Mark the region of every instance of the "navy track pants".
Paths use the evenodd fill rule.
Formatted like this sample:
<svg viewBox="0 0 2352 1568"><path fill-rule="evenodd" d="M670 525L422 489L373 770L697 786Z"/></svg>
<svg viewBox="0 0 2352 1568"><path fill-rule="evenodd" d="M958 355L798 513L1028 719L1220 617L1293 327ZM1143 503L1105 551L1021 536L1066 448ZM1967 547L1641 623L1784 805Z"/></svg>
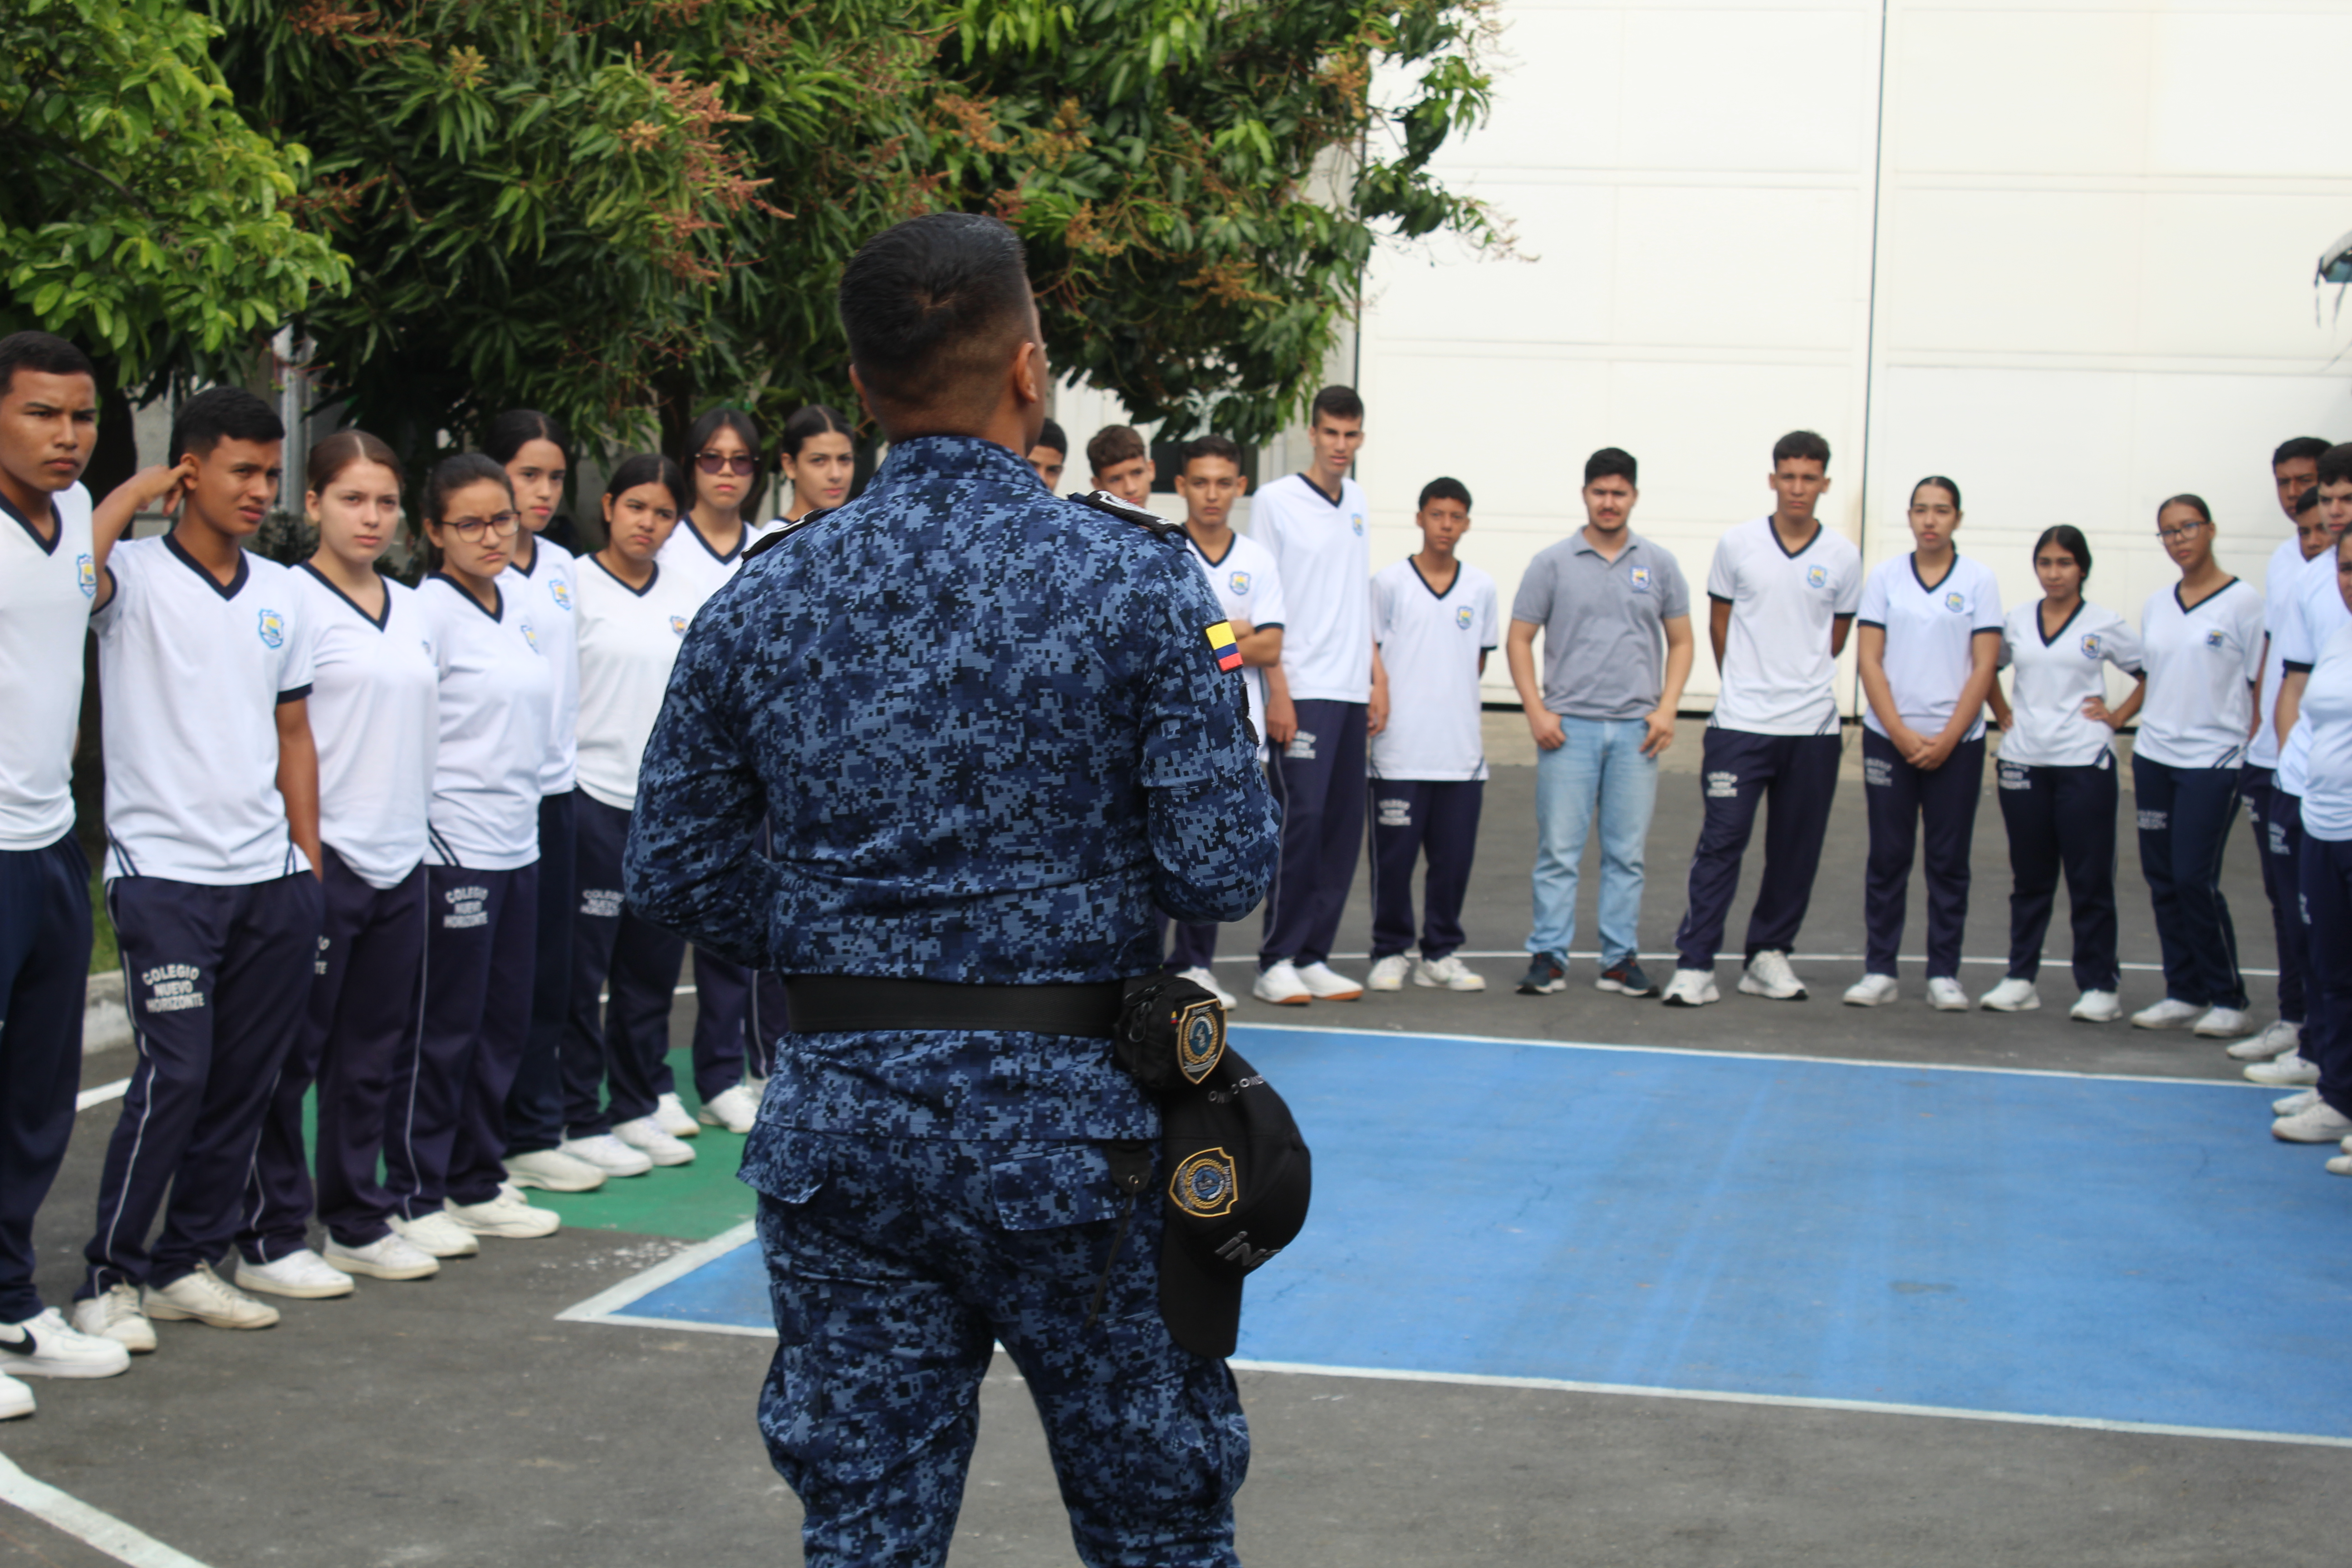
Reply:
<svg viewBox="0 0 2352 1568"><path fill-rule="evenodd" d="M1425 850L1424 907L1419 939L1422 958L1434 963L1465 944L1461 913L1469 883L1483 800L1484 781L1381 780L1371 781L1373 914L1371 952L1374 960L1405 952L1415 942L1412 877Z"/></svg>
<svg viewBox="0 0 2352 1568"><path fill-rule="evenodd" d="M1748 930L1744 960L1766 950L1791 950L1809 905L1836 789L1842 742L1839 733L1806 736L1769 735L1710 727L1705 732L1701 778L1705 817L1689 870L1687 908L1675 941L1682 969L1713 969L1759 808L1769 805L1762 879Z"/></svg>
<svg viewBox="0 0 2352 1568"><path fill-rule="evenodd" d="M34 1222L63 1161L73 1126L82 1057L82 1027L92 934L87 858L71 831L40 849L0 852L0 1322L23 1322L43 1310L34 1285Z"/></svg>
<svg viewBox="0 0 2352 1568"><path fill-rule="evenodd" d="M2167 997L2201 1006L2244 1008L2248 999L2240 973L2233 925L2218 879L2239 800L2237 768L2180 769L2137 755L2133 760L2139 847L2159 938Z"/></svg>
<svg viewBox="0 0 2352 1568"><path fill-rule="evenodd" d="M2071 907L2073 980L2079 991L2116 992L2120 984L2116 876L2119 773L2111 751L2095 765L2044 768L2000 762L1997 766L1998 796L2007 832L2012 879L2008 978L2037 980L2047 929L2052 921L2062 866Z"/></svg>
<svg viewBox="0 0 2352 1568"><path fill-rule="evenodd" d="M1281 816L1279 862L1266 904L1259 957L1261 969L1288 958L1303 966L1327 960L1334 944L1358 858L1363 853L1368 749L1368 704L1309 699L1296 702L1298 730L1292 742L1274 749L1267 777Z"/></svg>
<svg viewBox="0 0 2352 1568"><path fill-rule="evenodd" d="M1863 733L1864 769L1869 842L1865 873L1865 970L1872 973L1895 975L1905 927L1910 871L1922 837L1927 900L1926 977L1958 979L1970 887L1969 858L1982 782L1985 744L1981 737L1958 744L1941 767L1925 771L1905 761L1892 742L1865 727Z"/></svg>

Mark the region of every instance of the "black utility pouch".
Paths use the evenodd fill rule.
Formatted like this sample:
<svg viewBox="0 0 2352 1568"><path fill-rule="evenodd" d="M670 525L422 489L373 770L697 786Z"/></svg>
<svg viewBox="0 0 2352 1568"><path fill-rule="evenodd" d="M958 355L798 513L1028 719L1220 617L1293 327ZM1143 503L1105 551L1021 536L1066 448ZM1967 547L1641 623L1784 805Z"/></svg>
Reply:
<svg viewBox="0 0 2352 1568"><path fill-rule="evenodd" d="M1214 994L1193 982L1172 976L1156 976L1129 992L1123 1002L1113 1036L1113 1059L1149 1093L1161 1098L1202 1084L1213 1070L1227 1047L1224 1014Z"/></svg>

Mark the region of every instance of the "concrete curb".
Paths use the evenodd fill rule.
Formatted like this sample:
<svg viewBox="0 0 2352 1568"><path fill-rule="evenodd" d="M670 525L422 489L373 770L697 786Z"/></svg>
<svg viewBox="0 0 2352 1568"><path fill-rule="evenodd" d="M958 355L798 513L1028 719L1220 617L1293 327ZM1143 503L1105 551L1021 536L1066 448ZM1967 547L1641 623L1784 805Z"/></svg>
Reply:
<svg viewBox="0 0 2352 1568"><path fill-rule="evenodd" d="M95 1054L131 1044L134 1037L123 999L123 977L118 971L91 974L88 980L83 1028L85 1055Z"/></svg>

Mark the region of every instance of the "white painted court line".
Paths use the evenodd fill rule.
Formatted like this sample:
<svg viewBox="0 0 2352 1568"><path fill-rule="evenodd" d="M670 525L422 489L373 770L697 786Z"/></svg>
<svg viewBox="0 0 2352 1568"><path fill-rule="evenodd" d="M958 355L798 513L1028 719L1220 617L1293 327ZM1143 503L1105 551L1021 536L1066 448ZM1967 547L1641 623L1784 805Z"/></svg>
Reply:
<svg viewBox="0 0 2352 1568"><path fill-rule="evenodd" d="M131 1568L205 1568L205 1564L51 1486L29 1477L5 1457L0 1455L0 1500L40 1519Z"/></svg>
<svg viewBox="0 0 2352 1568"><path fill-rule="evenodd" d="M78 1093L76 1107L78 1112L121 1097L126 1093L130 1079L126 1078Z"/></svg>
<svg viewBox="0 0 2352 1568"><path fill-rule="evenodd" d="M1504 1387L1717 1403L1972 1420L2132 1434L2352 1448L2352 1438L2320 1436L1999 1412L1966 1408L1580 1382L1538 1378L1328 1366L1305 1363L1235 1360L1228 1363L1234 1370L1484 1387Z"/></svg>
<svg viewBox="0 0 2352 1568"><path fill-rule="evenodd" d="M1865 962L1865 955L1855 953L1798 952L1789 955L1792 963L1849 963L1858 965ZM1530 956L1526 949L1461 951L1456 955L1465 959L1523 959ZM2006 968L2009 961L2004 957L1963 957L1958 962L1961 965ZM2161 973L2161 963L2126 962L2117 965L2122 971L2138 973ZM1215 957L1212 962L1218 964L1257 963L1255 954ZM1636 953L1637 959L1662 963L1679 957L1675 952ZM2242 967L2239 973L2244 978L2276 978L2276 970ZM1371 955L1367 952L1329 954L1331 960L1341 962L1368 962ZM1567 954L1570 960L1600 961L1598 951L1577 950ZM1927 962L1925 954L1901 954L1899 963L1920 966ZM2063 973L2066 967L2065 959L2046 960L2047 966ZM1717 962L1738 962L1738 953L1724 953Z"/></svg>
<svg viewBox="0 0 2352 1568"><path fill-rule="evenodd" d="M1986 1074L2145 1084L2252 1089L2276 1095L2280 1090L2246 1081L2155 1075L2112 1074L1963 1064L1913 1063L1780 1053L1644 1045L1625 1045L1449 1033L1404 1028L1385 1029L1353 1026L1293 1025L1230 1018L1229 1027L1294 1033L1411 1037L1444 1041L1557 1049L1703 1058L1717 1061L1773 1061L1873 1068L1881 1070Z"/></svg>
<svg viewBox="0 0 2352 1568"><path fill-rule="evenodd" d="M666 1327L709 1328L713 1325L683 1324L666 1320L630 1318L619 1315L619 1310L753 1239L756 1229L755 1222L747 1221L705 1241L690 1246L663 1261L557 1314L557 1321L631 1322ZM751 1332L755 1331L727 1329L720 1331Z"/></svg>

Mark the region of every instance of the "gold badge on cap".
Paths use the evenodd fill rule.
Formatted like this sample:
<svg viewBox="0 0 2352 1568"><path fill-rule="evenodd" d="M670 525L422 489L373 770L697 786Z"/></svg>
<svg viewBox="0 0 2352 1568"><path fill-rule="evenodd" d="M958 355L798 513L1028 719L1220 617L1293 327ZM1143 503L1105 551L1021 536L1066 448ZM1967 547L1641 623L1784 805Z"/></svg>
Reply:
<svg viewBox="0 0 2352 1568"><path fill-rule="evenodd" d="M1171 1181L1171 1199L1181 1212L1195 1217L1219 1217L1228 1213L1238 1200L1237 1166L1233 1157L1222 1147L1214 1147L1191 1155L1178 1166Z"/></svg>

